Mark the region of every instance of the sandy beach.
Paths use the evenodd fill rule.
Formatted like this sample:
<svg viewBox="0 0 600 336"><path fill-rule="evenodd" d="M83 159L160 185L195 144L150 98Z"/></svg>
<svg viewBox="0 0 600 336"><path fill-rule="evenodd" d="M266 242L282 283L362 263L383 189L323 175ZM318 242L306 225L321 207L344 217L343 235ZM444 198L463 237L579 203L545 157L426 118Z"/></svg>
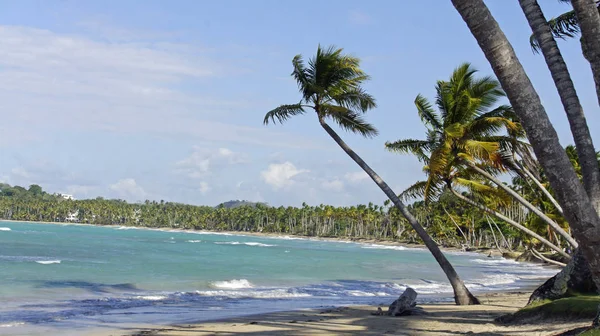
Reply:
<svg viewBox="0 0 600 336"><path fill-rule="evenodd" d="M144 335L159 336L234 335L414 335L513 335L517 336L558 335L562 332L576 328L589 326L590 321L541 321L518 325L501 325L494 323L494 318L517 310L525 305L529 296L529 292L512 292L510 293L496 293L479 296L483 304L476 306L457 306L449 303L420 305L426 311L424 315L399 317L377 316L371 314L377 310L377 306L363 306L283 312L243 317L210 322L183 324L134 330L115 330L96 332L89 336L140 336ZM382 307L385 311L388 307Z"/></svg>

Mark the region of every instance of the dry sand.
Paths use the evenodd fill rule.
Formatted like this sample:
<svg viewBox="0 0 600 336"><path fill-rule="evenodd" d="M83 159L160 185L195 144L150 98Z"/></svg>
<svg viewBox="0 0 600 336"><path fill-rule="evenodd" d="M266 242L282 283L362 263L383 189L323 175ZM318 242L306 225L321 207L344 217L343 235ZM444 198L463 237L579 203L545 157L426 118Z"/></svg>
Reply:
<svg viewBox="0 0 600 336"><path fill-rule="evenodd" d="M480 296L483 304L478 306L456 306L452 304L435 304L423 305L426 315L399 317L375 316L371 314L377 310L376 306L349 307L324 310L310 310L274 313L209 322L158 327L141 330L116 330L104 332L95 336L139 335L166 336L227 335L265 335L269 336L288 335L492 335L526 335L530 336L541 335L556 335L563 331L590 325L590 321L547 321L534 324L502 326L494 323L494 318L517 310L526 304L529 293L498 293Z"/></svg>

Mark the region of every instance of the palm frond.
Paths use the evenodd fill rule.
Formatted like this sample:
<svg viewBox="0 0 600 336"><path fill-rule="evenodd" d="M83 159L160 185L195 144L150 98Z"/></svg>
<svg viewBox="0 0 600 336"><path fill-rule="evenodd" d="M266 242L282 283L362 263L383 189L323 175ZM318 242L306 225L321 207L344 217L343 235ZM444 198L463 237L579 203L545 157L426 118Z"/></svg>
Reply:
<svg viewBox="0 0 600 336"><path fill-rule="evenodd" d="M497 151L500 145L496 142L485 141L469 140L465 140L464 143L464 148L465 152L472 156L481 160L485 160L486 161L490 159L491 154Z"/></svg>
<svg viewBox="0 0 600 336"><path fill-rule="evenodd" d="M433 144L429 141L425 140L409 139L405 139L392 142L385 142L385 148L390 151L408 154L415 154L422 153L430 151Z"/></svg>
<svg viewBox="0 0 600 336"><path fill-rule="evenodd" d="M369 137L370 138L378 135L378 131L374 126L367 122L357 113L342 106L328 105L321 105L321 111L325 117L329 117L335 121L340 127L347 131L359 134L365 137Z"/></svg>
<svg viewBox="0 0 600 336"><path fill-rule="evenodd" d="M428 181L419 181L404 190L399 196L403 201L408 201L413 199L422 198L424 195L425 189L427 182Z"/></svg>
<svg viewBox="0 0 600 336"><path fill-rule="evenodd" d="M331 99L335 101L339 105L352 110L358 111L365 112L376 107L376 103L374 97L367 93L360 87L356 87L331 96Z"/></svg>
<svg viewBox="0 0 600 336"><path fill-rule="evenodd" d="M421 119L426 125L430 125L436 129L442 129L442 123L432 106L426 98L420 94L416 97L414 102L417 108L419 115Z"/></svg>
<svg viewBox="0 0 600 336"><path fill-rule="evenodd" d="M297 83L300 91L301 91L304 99L307 101L314 92L312 88L314 87L311 76L307 73L307 69L305 68L303 59L301 55L296 55L292 61L293 67L293 71L291 75L293 76Z"/></svg>
<svg viewBox="0 0 600 336"><path fill-rule="evenodd" d="M270 122L275 123L277 120L280 124L287 120L293 116L303 114L305 113L305 111L299 102L298 104L294 104L282 105L268 112L265 116L263 122L266 126Z"/></svg>
<svg viewBox="0 0 600 336"><path fill-rule="evenodd" d="M576 16L575 12L572 10L549 20L548 21L554 37L562 39L571 38L575 37L580 31L579 23ZM539 43L533 34L532 34L530 38L530 44L534 53L538 53L541 51L541 47Z"/></svg>
<svg viewBox="0 0 600 336"><path fill-rule="evenodd" d="M462 178L456 178L452 180L456 183L456 184L467 188L471 190L472 191L480 193L485 193L494 191L495 188L475 180L466 179Z"/></svg>

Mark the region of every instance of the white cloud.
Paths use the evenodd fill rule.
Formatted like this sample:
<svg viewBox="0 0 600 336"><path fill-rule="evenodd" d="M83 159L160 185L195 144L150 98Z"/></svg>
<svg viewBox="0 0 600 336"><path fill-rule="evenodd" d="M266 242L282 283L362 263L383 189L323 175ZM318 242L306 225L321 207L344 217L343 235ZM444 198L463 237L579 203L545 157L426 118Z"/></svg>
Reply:
<svg viewBox="0 0 600 336"><path fill-rule="evenodd" d="M322 188L326 190L338 192L342 191L344 188L344 184L340 179L336 178L330 181L326 181L322 183Z"/></svg>
<svg viewBox="0 0 600 336"><path fill-rule="evenodd" d="M267 169L261 172L261 179L265 182L270 185L275 189L278 189L290 186L294 184L294 177L300 174L305 173L310 171L303 169L297 169L291 162L287 161L280 164L270 164Z"/></svg>
<svg viewBox="0 0 600 336"><path fill-rule="evenodd" d="M369 24L373 21L371 16L366 13L362 11L357 10L353 10L348 13L348 18L351 23L359 25L365 25Z"/></svg>
<svg viewBox="0 0 600 336"><path fill-rule="evenodd" d="M109 186L109 189L117 194L117 197L132 201L137 201L142 200L146 198L147 194L143 188L137 184L134 178L125 178L127 179L122 179L113 184Z"/></svg>
<svg viewBox="0 0 600 336"><path fill-rule="evenodd" d="M199 191L204 195L209 192L212 188L209 186L207 182L203 181L201 183L200 181L200 186Z"/></svg>
<svg viewBox="0 0 600 336"><path fill-rule="evenodd" d="M205 78L233 76L246 71L224 61L217 52L186 45L178 45L158 40L148 41L110 41L57 33L52 31L26 27L0 25L0 99L2 110L15 111L3 119L3 125L10 125L13 133L21 138L28 134L35 134L35 130L63 129L83 131L94 130L123 133L137 133L185 136L214 141L287 147L311 147L313 143L295 136L258 127L247 127L233 124L221 117L233 108L246 109L254 103L208 96L198 91L181 90L181 84L189 84ZM10 145L16 141L0 133L0 145Z"/></svg>
<svg viewBox="0 0 600 336"><path fill-rule="evenodd" d="M369 179L369 176L363 171L359 171L357 172L350 172L345 174L344 177L348 182L353 183L359 183L365 181Z"/></svg>
<svg viewBox="0 0 600 336"><path fill-rule="evenodd" d="M197 179L205 177L211 174L214 167L221 167L225 165L231 165L247 163L248 161L247 155L233 151L227 148L210 149L198 147L194 147L194 150L192 154L184 159L175 163L177 173L185 175L190 178Z"/></svg>

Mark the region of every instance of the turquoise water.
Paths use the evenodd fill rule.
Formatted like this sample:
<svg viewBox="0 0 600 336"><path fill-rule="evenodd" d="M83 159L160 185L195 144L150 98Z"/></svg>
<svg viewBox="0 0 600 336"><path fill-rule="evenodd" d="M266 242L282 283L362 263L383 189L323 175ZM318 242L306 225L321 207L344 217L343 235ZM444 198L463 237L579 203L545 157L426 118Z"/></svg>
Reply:
<svg viewBox="0 0 600 336"><path fill-rule="evenodd" d="M279 310L355 304L389 304L407 285L416 288L421 301L451 299L451 287L428 251L391 246L277 237L272 238L199 232L183 232L111 227L0 222L0 335L67 333L80 334L90 328L101 326L119 326L204 320ZM448 257L470 289L476 292L517 289L553 275L556 270L468 253L449 253Z"/></svg>

